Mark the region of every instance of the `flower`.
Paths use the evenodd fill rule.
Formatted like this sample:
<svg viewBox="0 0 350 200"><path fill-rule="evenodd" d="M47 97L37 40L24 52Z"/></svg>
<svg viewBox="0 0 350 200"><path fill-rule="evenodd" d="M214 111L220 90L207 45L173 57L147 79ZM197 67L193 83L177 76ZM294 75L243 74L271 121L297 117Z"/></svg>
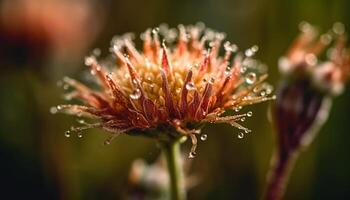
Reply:
<svg viewBox="0 0 350 200"><path fill-rule="evenodd" d="M224 112L229 109L238 111L244 106L253 104L272 99L271 95L272 87L263 81L267 78L263 65L251 58L258 49L257 45L245 50L245 55L237 52L237 46L228 42L224 43L224 56L218 55L225 35L206 28L201 24L187 26L179 25L178 30L162 25L158 28L146 30L141 36L143 43L143 52L138 51L132 41L132 34L127 34L113 39L111 50L116 59L117 64L112 64L109 70L106 65L100 63L94 55L86 57L85 64L91 67L91 73L100 86L99 90L92 89L75 80L67 77L63 80L66 88L70 86L75 89L65 96L70 99L74 98L82 101L84 105L60 105L52 109L53 112L60 111L83 117L89 117L98 119L99 123L85 124L81 127L74 127L68 132L67 136L72 132L79 132L84 129L98 127L111 132L111 137L106 140L106 144L121 133L149 136L164 140L171 138L190 137L193 145L191 150L190 157L194 157L197 141L197 137L203 124L208 123L228 123L246 133L251 131L238 123L251 116L253 112L233 115L223 116ZM167 47L166 42L170 42L170 47ZM232 65L230 62L233 56Z"/></svg>
<svg viewBox="0 0 350 200"><path fill-rule="evenodd" d="M308 145L317 130L313 128L318 128L324 123L327 118L330 108L331 97L339 95L343 91L345 83L349 79L350 69L350 55L345 46L344 26L340 23L335 23L331 31L318 37L316 28L305 22L300 24L301 33L291 46L286 56L280 58L280 70L285 76L277 90L277 100L274 105L274 120L278 134L280 148L284 151L293 151L298 148L300 144ZM327 46L332 43L334 45L326 51L327 61L319 61L318 57L321 57Z"/></svg>
<svg viewBox="0 0 350 200"><path fill-rule="evenodd" d="M318 37L316 28L305 22L300 23L301 33L294 42L285 56L280 59L279 65L283 78L277 89L277 99L272 106L272 121L276 129L277 149L275 154L272 158L272 163L268 177L267 189L264 199L273 200L282 199L285 188L288 182L289 175L296 161L298 154L302 147L306 148L313 140L321 127L326 121L331 108L332 97L339 95L343 90L344 86L350 75L350 55L348 51L345 47L344 25L340 23L335 23L331 31ZM321 55L330 44L334 45L326 51L326 55ZM323 56L327 57L326 61L319 61Z"/></svg>

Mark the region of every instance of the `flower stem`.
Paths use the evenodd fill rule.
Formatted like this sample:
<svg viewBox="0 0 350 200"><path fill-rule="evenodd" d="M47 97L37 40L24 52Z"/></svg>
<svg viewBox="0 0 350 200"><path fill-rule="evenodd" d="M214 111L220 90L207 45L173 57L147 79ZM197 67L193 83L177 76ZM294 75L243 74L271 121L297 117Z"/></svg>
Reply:
<svg viewBox="0 0 350 200"><path fill-rule="evenodd" d="M164 150L168 168L170 181L170 185L171 199L174 200L185 200L186 198L184 179L180 151L180 142L177 140L173 141L170 141L163 144L163 148Z"/></svg>
<svg viewBox="0 0 350 200"><path fill-rule="evenodd" d="M288 183L290 173L292 170L298 153L294 152L295 153L290 153L282 155L275 153L274 157L273 158L272 163L268 177L266 190L264 196L263 194L263 199L266 200L281 200L285 192L285 189Z"/></svg>

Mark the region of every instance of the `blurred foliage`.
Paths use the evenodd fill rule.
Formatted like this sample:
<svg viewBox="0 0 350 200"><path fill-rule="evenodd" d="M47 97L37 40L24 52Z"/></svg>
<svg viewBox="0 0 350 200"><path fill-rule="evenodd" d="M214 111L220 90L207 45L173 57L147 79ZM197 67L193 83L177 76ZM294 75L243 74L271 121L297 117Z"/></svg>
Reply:
<svg viewBox="0 0 350 200"><path fill-rule="evenodd" d="M172 26L179 24L192 24L202 20L207 26L227 33L227 39L238 44L242 50L256 44L261 48L257 57L270 66L270 82L277 84L279 76L276 65L278 59L285 51L298 32L298 23L304 20L316 25L324 31L331 27L334 22L341 21L350 30L350 2L345 0L296 0L292 1L282 0L185 0L171 1L157 0L139 1L135 0L121 1L106 0L102 1L79 0L75 2L74 9L80 9L77 2L88 4L90 19L95 19L99 25L68 23L79 28L78 33L99 32L97 38L89 36L89 41L75 41L74 45L86 42L81 49L76 49L68 55L58 57L51 44L49 51L45 45L53 41L40 34L40 41L28 42L31 32L24 32L22 37L12 46L6 33L6 27L0 22L0 66L2 70L0 74L0 155L1 199L120 199L127 190L127 177L131 162L137 158L142 158L149 162L155 161L160 152L155 142L142 138L121 136L108 146L102 145L106 135L100 130L89 130L82 139L74 137L64 138L64 131L76 122L72 117L60 115L50 115L49 108L64 101L60 98L62 90L56 86L56 81L65 74L79 79L82 70L86 70L83 66L83 55L96 47L101 48L103 55L107 55L110 39L116 34L133 32L137 35L149 27L154 27L164 22ZM236 138L237 131L228 126L207 126L203 131L208 134L208 140L199 144L198 155L193 161L192 172L200 177L201 183L189 191L189 199L258 199L263 190L274 142L272 131L267 115L268 103L248 108L254 111L254 116L245 123L254 131L241 139ZM350 158L348 154L350 146L346 144L350 138L346 125L349 110L350 91L348 87L344 94L334 102L334 106L328 122L308 151L301 154L289 186L286 199L349 199ZM0 16L4 17L4 4L19 2L1 0L0 5ZM71 34L51 25L53 31ZM188 151L190 144L184 145L184 151ZM74 1L64 1L67 7ZM21 12L5 13L15 16ZM70 50L70 45L61 47ZM30 3L39 0L26 0ZM60 38L66 36L58 34ZM50 15L51 9L46 14Z"/></svg>

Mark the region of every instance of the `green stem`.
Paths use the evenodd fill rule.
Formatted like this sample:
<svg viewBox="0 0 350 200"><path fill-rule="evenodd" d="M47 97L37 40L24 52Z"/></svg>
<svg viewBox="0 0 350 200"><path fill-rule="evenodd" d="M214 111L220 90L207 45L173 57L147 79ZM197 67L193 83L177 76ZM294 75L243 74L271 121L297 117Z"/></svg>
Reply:
<svg viewBox="0 0 350 200"><path fill-rule="evenodd" d="M163 144L163 148L164 150L168 168L170 181L170 185L171 199L174 200L184 200L186 199L185 186L183 173L181 157L180 150L180 142L177 140L173 141L170 141Z"/></svg>

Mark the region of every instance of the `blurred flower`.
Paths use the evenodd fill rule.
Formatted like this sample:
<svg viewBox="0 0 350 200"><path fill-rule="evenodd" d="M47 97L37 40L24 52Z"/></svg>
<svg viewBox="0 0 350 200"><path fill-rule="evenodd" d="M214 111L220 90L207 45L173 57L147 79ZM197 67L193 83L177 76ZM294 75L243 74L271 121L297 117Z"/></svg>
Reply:
<svg viewBox="0 0 350 200"><path fill-rule="evenodd" d="M70 60L83 53L95 36L99 28L97 21L99 18L96 14L96 10L93 11L92 3L88 0L71 1L67 0L18 0L14 1L10 0L5 0L0 2L0 32L1 54L6 59L10 58L18 63L18 57L20 61L25 63L43 61L48 55L57 58ZM85 27L89 27L88 31L81 31L87 28Z"/></svg>
<svg viewBox="0 0 350 200"><path fill-rule="evenodd" d="M291 46L286 56L281 58L279 65L281 71L284 76L277 90L277 99L273 105L272 114L274 125L276 129L277 145L277 155L275 155L272 172L270 175L270 182L266 199L280 199L282 195L288 176L288 172L292 166L297 153L302 146L306 147L313 139L318 131L325 122L330 111L332 97L340 94L343 90L345 83L349 79L350 69L350 55L345 46L344 26L339 23L334 24L333 30L317 38L317 31L314 27L304 22L300 24L301 33ZM334 45L326 51L327 61L319 61L321 54L330 43Z"/></svg>
<svg viewBox="0 0 350 200"><path fill-rule="evenodd" d="M169 199L169 186L170 182L166 164L164 157L160 157L154 164L150 164L145 163L142 159L138 159L133 162L129 174L129 183L128 199ZM198 179L195 175L188 176L191 162L183 162L183 159L181 159L181 164L183 165L184 171L186 175L186 182L185 180L187 190L194 186L198 183Z"/></svg>
<svg viewBox="0 0 350 200"><path fill-rule="evenodd" d="M243 131L240 136L251 131L238 123L251 116L251 111L243 114L228 116L221 116L228 109L233 109L238 112L242 107L271 99L271 86L263 82L267 78L266 74L261 75L263 66L251 58L259 48L255 46L245 51L245 57L241 53L235 54L232 64L230 64L231 55L237 51L237 46L228 42L224 43L225 57L219 56L219 50L225 35L205 28L202 23L195 26L179 26L179 34L177 43L168 50L165 41L172 42L176 37L177 33L176 29L170 29L163 25L159 28L148 30L141 35L143 42L143 51L139 52L132 42L132 35L128 34L113 39L111 50L117 59L118 69L113 63L109 70L106 65L100 64L94 55L87 57L85 61L87 66L91 66L91 73L100 86L101 90L92 89L75 80L65 77L63 86L75 88L65 96L69 99L75 98L82 101L85 105L61 105L52 109L53 113L60 111L83 117L97 118L100 122L93 124L86 124L81 127L74 127L66 133L69 137L71 132L78 132L80 137L83 129L98 127L111 132L111 137L106 140L106 144L121 133L126 133L154 137L160 140L166 140L183 137L190 137L193 144L189 157L194 157L197 141L197 137L203 124L207 122L212 123L227 123ZM160 42L160 36L165 40Z"/></svg>

